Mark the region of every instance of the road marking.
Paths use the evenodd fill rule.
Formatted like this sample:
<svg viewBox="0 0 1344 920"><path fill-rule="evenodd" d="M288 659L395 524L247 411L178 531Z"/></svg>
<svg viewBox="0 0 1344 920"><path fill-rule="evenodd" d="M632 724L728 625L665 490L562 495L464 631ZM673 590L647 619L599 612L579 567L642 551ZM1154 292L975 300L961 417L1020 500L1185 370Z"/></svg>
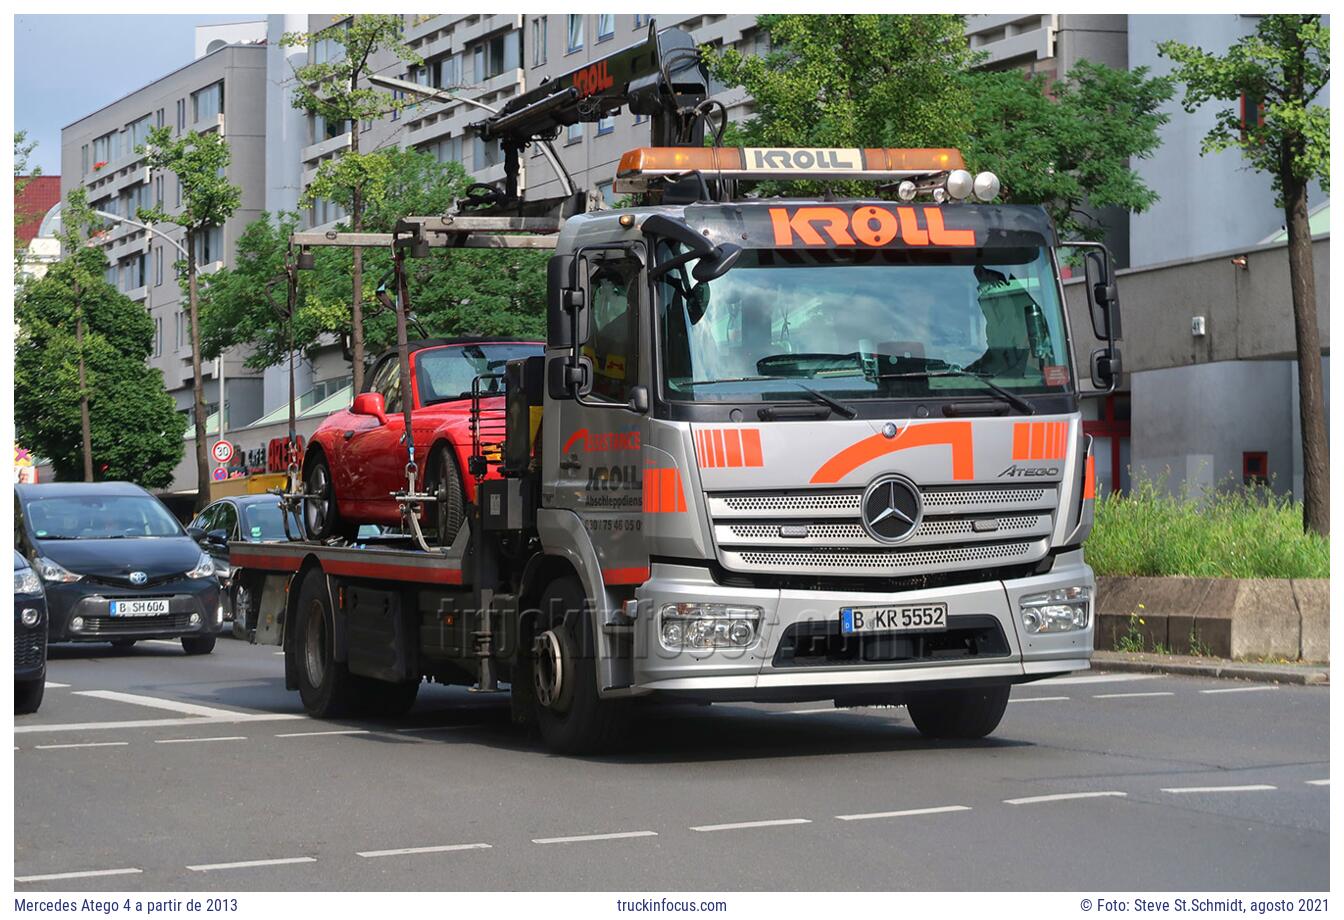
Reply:
<svg viewBox="0 0 1344 920"><path fill-rule="evenodd" d="M315 857L302 857L256 860L217 864L190 865L186 867L190 870L200 872L241 868L248 868L278 865L316 862Z"/></svg>
<svg viewBox="0 0 1344 920"><path fill-rule="evenodd" d="M75 695L79 695L112 701L168 710L190 715L212 718L230 717L240 714L233 711L178 701L108 690L92 690L90 691L74 691Z"/></svg>
<svg viewBox="0 0 1344 920"><path fill-rule="evenodd" d="M248 739L244 736L213 736L209 737L188 738L174 739L163 739L157 740L153 743L162 744L193 743L223 741L242 741Z"/></svg>
<svg viewBox="0 0 1344 920"><path fill-rule="evenodd" d="M119 869L93 870L51 874L16 877L15 882L33 882L50 881L79 878L111 876L118 875L141 874L143 870L136 868L121 868Z"/></svg>
<svg viewBox="0 0 1344 920"><path fill-rule="evenodd" d="M49 689L54 688L67 688L71 686L68 684L49 681L45 681L44 686Z"/></svg>
<svg viewBox="0 0 1344 920"><path fill-rule="evenodd" d="M458 851L491 848L491 844L481 843L471 843L469 844L443 845L359 852L355 855L366 858L374 858L391 856Z"/></svg>
<svg viewBox="0 0 1344 920"><path fill-rule="evenodd" d="M778 715L818 714L823 713L836 713L844 710L833 706L830 707L800 710L782 711L773 711L769 714Z"/></svg>
<svg viewBox="0 0 1344 920"><path fill-rule="evenodd" d="M181 643L177 640L157 639L145 639L140 641L147 644L154 644L167 645L175 647L179 647Z"/></svg>
<svg viewBox="0 0 1344 920"><path fill-rule="evenodd" d="M272 655L280 656L284 656L286 653L283 651L277 651L272 653L274 654Z"/></svg>
<svg viewBox="0 0 1344 920"><path fill-rule="evenodd" d="M1010 698L1009 702L1013 703L1030 702L1061 701L1066 701L1071 698L1067 696L1048 696L1044 697L1034 697Z"/></svg>
<svg viewBox="0 0 1344 920"><path fill-rule="evenodd" d="M1306 784L1318 786L1330 786L1330 780L1328 779L1306 780Z"/></svg>
<svg viewBox="0 0 1344 920"><path fill-rule="evenodd" d="M1279 689L1276 685L1262 685L1241 686L1226 688L1209 689L1198 691L1203 694L1213 694L1228 693L1247 692L1270 691Z"/></svg>
<svg viewBox="0 0 1344 920"><path fill-rule="evenodd" d="M1072 676L1053 678L1048 678L1032 682L1038 686L1057 686L1079 684L1129 682L1155 679L1161 675L1152 674L1124 673L1122 674L1100 674L1093 676Z"/></svg>
<svg viewBox="0 0 1344 920"><path fill-rule="evenodd" d="M309 737L316 736L346 735L369 734L371 730L353 729L339 730L306 732L275 734L275 737L280 738Z"/></svg>
<svg viewBox="0 0 1344 920"><path fill-rule="evenodd" d="M1092 798L1107 797L1126 797L1127 793L1120 791L1097 791L1093 792L1086 792L1055 794L1019 798L1004 800L1005 804L1019 805Z"/></svg>
<svg viewBox="0 0 1344 920"><path fill-rule="evenodd" d="M793 818L789 819L780 819L691 827L690 830L700 832L710 832L726 830L780 826L812 823L810 819Z"/></svg>
<svg viewBox="0 0 1344 920"><path fill-rule="evenodd" d="M112 746L127 746L130 742L120 741L112 742L95 742L77 743L34 745L35 749L43 750L60 749L83 748L103 747Z"/></svg>
<svg viewBox="0 0 1344 920"><path fill-rule="evenodd" d="M628 832L572 836L566 837L544 838L533 839L532 842L536 844L556 844L605 840L622 839L657 836L657 832L649 831L634 831Z"/></svg>
<svg viewBox="0 0 1344 920"><path fill-rule="evenodd" d="M1153 692L1139 692L1123 693L1101 694L1094 694L1092 698L1097 699L1135 698L1146 697L1151 697L1174 696L1174 692L1166 691L1155 691Z"/></svg>
<svg viewBox="0 0 1344 920"><path fill-rule="evenodd" d="M1275 785L1261 784L1253 784L1249 785L1217 786L1164 788L1160 791L1173 794L1204 793L1239 792L1256 791L1272 791L1277 789Z"/></svg>
<svg viewBox="0 0 1344 920"><path fill-rule="evenodd" d="M836 816L838 820L847 821L876 819L896 817L912 816L958 812L971 810L970 806L958 805L951 805L925 808L863 814L843 815Z"/></svg>
<svg viewBox="0 0 1344 920"><path fill-rule="evenodd" d="M457 730L474 726L464 725L448 725L450 726L424 727L418 727L395 729L394 733L415 733L428 732Z"/></svg>
<svg viewBox="0 0 1344 920"><path fill-rule="evenodd" d="M14 733L87 731L126 728L145 728L195 726L249 722L301 720L309 718L303 714L238 713L229 717L207 718L198 717L167 719L135 720L126 721L46 724L15 726Z"/></svg>

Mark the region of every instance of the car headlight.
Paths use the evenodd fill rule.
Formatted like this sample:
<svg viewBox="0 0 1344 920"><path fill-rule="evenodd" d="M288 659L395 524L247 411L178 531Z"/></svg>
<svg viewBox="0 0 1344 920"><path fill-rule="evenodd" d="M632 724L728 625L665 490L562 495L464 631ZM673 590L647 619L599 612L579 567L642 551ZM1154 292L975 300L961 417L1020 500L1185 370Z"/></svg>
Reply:
<svg viewBox="0 0 1344 920"><path fill-rule="evenodd" d="M746 648L755 642L763 612L761 607L712 603L679 603L665 605L660 609L658 629L661 645L670 650L728 648Z"/></svg>
<svg viewBox="0 0 1344 920"><path fill-rule="evenodd" d="M186 573L186 578L213 578L216 574L215 564L213 559L209 554L202 552L195 567Z"/></svg>
<svg viewBox="0 0 1344 920"><path fill-rule="evenodd" d="M37 573L31 567L15 572L14 594L33 595L42 593L42 583Z"/></svg>
<svg viewBox="0 0 1344 920"><path fill-rule="evenodd" d="M24 626L29 628L37 626L41 619L41 613L38 609L29 607L23 609L20 615L21 622Z"/></svg>
<svg viewBox="0 0 1344 920"><path fill-rule="evenodd" d="M1086 587L1071 586L1043 593L1024 596L1019 602L1022 625L1027 632L1035 634L1056 633L1086 629L1090 621L1090 589Z"/></svg>
<svg viewBox="0 0 1344 920"><path fill-rule="evenodd" d="M69 571L52 560L40 556L34 563L35 569L44 582L67 583L80 581L84 576Z"/></svg>

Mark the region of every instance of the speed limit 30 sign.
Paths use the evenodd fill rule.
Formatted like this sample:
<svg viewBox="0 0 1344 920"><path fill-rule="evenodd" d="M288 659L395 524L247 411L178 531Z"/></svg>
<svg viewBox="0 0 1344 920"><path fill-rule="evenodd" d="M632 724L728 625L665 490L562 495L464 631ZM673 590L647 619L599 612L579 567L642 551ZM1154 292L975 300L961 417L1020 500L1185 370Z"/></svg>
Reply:
<svg viewBox="0 0 1344 920"><path fill-rule="evenodd" d="M233 444L226 440L219 440L212 447L212 456L218 463L225 464L232 460L235 453L235 449Z"/></svg>

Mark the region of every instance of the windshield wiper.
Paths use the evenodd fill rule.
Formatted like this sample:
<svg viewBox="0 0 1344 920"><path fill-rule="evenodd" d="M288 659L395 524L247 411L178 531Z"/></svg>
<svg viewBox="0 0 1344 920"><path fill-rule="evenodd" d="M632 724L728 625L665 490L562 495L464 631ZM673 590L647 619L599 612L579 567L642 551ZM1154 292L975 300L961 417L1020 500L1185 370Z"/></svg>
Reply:
<svg viewBox="0 0 1344 920"><path fill-rule="evenodd" d="M835 412L848 419L853 419L857 417L858 411L852 407L834 398L801 383L794 383L802 390L809 394L816 400L828 406Z"/></svg>
<svg viewBox="0 0 1344 920"><path fill-rule="evenodd" d="M880 379L917 378L929 379L943 377L967 377L978 380L998 396L1015 408L1027 415L1036 415L1036 408L1032 403L993 382L988 375L967 370L949 369L925 371L878 374Z"/></svg>

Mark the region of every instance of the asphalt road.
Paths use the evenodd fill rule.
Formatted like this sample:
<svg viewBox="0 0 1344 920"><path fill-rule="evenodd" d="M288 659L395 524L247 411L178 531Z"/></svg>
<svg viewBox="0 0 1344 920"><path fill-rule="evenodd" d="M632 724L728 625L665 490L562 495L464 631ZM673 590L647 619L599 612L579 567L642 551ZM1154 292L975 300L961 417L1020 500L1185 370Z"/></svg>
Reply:
<svg viewBox="0 0 1344 920"><path fill-rule="evenodd" d="M15 719L15 879L18 892L68 890L616 890L635 893L698 890L1318 890L1328 888L1328 689L1132 674L1087 674L1019 687L997 733L981 743L935 743L920 738L902 709L827 710L815 704L688 707L647 713L622 756L557 758L507 721L507 698L426 686L412 714L396 723L314 721L303 715L297 694L283 690L282 661L274 650L222 638L211 656L186 658L176 643L143 642L127 653L103 645L54 647L43 709Z"/></svg>

